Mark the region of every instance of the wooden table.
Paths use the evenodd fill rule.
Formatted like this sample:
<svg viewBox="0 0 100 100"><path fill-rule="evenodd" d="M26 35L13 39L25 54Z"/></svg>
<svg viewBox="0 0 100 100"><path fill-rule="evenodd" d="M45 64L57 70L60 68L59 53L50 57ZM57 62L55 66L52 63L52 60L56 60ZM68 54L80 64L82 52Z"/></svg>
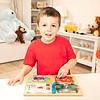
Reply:
<svg viewBox="0 0 100 100"><path fill-rule="evenodd" d="M75 76L78 81L83 92L83 96L23 96L24 88L25 84L24 83L21 85L17 84L14 86L9 86L7 83L9 79L0 79L0 100L100 100L100 92L99 94L100 90L100 74L96 73L91 73L89 74L79 74L75 75Z"/></svg>

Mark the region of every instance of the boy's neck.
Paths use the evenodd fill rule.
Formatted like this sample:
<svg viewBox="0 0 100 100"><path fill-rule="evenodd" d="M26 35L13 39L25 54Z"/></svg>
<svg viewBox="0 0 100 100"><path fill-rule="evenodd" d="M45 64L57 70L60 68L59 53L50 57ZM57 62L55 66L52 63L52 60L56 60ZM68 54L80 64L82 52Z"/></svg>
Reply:
<svg viewBox="0 0 100 100"><path fill-rule="evenodd" d="M46 44L50 44L54 42L56 38L56 37L51 41L44 41L42 37L41 40L41 41Z"/></svg>

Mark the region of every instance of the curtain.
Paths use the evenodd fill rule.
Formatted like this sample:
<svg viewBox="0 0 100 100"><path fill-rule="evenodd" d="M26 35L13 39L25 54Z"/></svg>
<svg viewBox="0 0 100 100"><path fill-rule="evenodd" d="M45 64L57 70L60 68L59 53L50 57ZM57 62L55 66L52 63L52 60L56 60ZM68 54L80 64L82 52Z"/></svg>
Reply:
<svg viewBox="0 0 100 100"><path fill-rule="evenodd" d="M19 20L23 21L23 0L11 0L11 9L15 11L16 15Z"/></svg>

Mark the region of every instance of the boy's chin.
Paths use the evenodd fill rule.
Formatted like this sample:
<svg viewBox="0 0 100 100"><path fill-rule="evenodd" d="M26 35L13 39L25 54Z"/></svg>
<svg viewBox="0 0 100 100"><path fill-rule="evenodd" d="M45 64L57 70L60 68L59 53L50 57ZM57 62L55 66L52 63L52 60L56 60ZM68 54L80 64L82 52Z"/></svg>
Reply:
<svg viewBox="0 0 100 100"><path fill-rule="evenodd" d="M54 41L55 40L55 36L54 38L52 37L48 37L44 39L49 42L50 41Z"/></svg>
<svg viewBox="0 0 100 100"><path fill-rule="evenodd" d="M56 39L49 38L47 38L43 40L45 43L51 43Z"/></svg>

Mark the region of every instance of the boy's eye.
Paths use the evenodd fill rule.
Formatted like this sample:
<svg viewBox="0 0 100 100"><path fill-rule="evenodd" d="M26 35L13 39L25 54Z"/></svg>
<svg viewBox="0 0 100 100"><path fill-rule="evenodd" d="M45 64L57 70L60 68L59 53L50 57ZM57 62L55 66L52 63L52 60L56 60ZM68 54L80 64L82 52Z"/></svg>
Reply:
<svg viewBox="0 0 100 100"><path fill-rule="evenodd" d="M56 27L56 25L52 25L52 27Z"/></svg>
<svg viewBox="0 0 100 100"><path fill-rule="evenodd" d="M44 24L41 26L46 26L46 24Z"/></svg>

